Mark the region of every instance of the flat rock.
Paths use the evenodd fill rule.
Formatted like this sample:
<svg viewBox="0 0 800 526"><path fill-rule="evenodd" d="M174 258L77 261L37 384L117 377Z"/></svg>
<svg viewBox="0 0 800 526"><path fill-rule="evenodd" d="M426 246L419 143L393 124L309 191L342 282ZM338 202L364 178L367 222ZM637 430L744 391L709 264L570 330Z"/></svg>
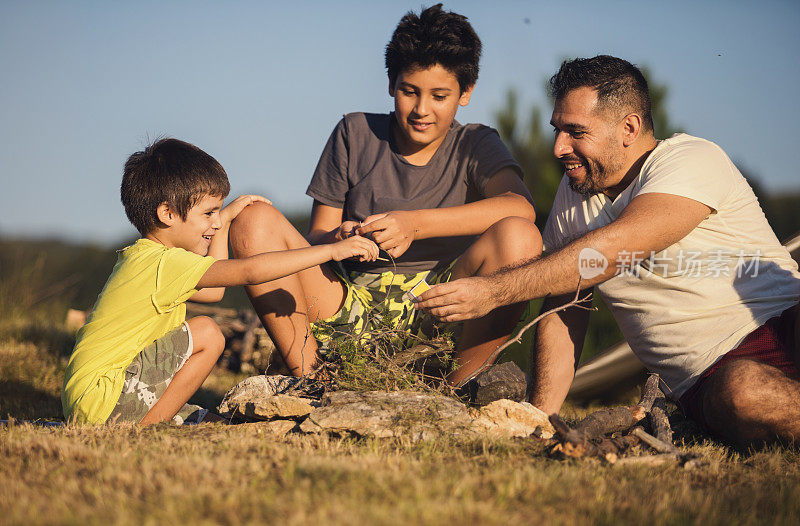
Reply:
<svg viewBox="0 0 800 526"><path fill-rule="evenodd" d="M361 393L346 391L327 393L323 398L321 406L314 409L300 425L300 431L307 433L324 433L340 435L352 434L364 437L386 438L391 437L407 437L413 440L427 440L443 434L455 434L468 433L472 420L465 405L451 398L440 395L410 391L381 392L375 391Z"/></svg>
<svg viewBox="0 0 800 526"><path fill-rule="evenodd" d="M272 421L249 423L240 425L247 426L253 426L257 428L260 434L264 434L272 438L281 438L285 436L297 426L297 422L293 420L272 420Z"/></svg>
<svg viewBox="0 0 800 526"><path fill-rule="evenodd" d="M282 394L291 389L297 382L296 378L281 376L266 376L262 375L247 378L228 391L218 407L218 413L226 417L237 416L258 420L271 420L281 418L293 418L305 416L313 410L314 406L313 400L287 394Z"/></svg>
<svg viewBox="0 0 800 526"><path fill-rule="evenodd" d="M548 415L530 403L501 399L477 409L471 409L470 413L474 419L472 424L474 431L497 437L528 437L532 435L546 439L552 438L554 430L548 419Z"/></svg>

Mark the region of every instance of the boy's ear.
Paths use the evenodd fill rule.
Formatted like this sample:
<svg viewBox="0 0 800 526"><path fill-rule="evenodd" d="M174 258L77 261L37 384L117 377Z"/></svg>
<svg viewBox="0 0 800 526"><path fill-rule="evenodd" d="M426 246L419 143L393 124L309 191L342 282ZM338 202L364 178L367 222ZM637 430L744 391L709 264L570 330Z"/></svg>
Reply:
<svg viewBox="0 0 800 526"><path fill-rule="evenodd" d="M468 105L471 97L471 95L474 89L475 85L467 87L460 95L459 100L459 105L463 107Z"/></svg>
<svg viewBox="0 0 800 526"><path fill-rule="evenodd" d="M388 92L391 98L395 96L394 82L390 79L389 78L388 88Z"/></svg>
<svg viewBox="0 0 800 526"><path fill-rule="evenodd" d="M165 225L171 226L176 222L177 215L171 208L167 202L163 202L158 206L156 211L158 220Z"/></svg>

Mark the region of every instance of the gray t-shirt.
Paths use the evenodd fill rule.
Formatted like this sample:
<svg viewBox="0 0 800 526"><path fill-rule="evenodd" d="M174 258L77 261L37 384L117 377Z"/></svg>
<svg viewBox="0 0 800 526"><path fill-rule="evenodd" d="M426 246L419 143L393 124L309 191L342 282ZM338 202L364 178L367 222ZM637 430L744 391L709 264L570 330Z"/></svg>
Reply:
<svg viewBox="0 0 800 526"><path fill-rule="evenodd" d="M337 124L324 149L306 193L316 200L331 207L343 209L343 221L362 221L370 215L392 211L441 208L461 205L483 199L486 182L502 168L512 167L522 176L520 168L494 129L480 124L462 125L454 121L446 137L426 166L411 165L397 150L391 132L392 114L350 113ZM474 235L416 240L395 263L398 273L410 274L449 264L466 250L475 240ZM344 264L346 269L372 273L395 269L391 262L360 263L348 260Z"/></svg>

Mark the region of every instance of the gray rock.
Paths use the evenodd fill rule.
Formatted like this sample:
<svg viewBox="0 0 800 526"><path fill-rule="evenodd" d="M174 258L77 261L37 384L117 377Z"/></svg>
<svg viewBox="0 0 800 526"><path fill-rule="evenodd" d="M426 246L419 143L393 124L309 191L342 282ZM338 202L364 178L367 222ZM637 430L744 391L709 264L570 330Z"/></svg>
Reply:
<svg viewBox="0 0 800 526"><path fill-rule="evenodd" d="M218 407L218 412L225 417L237 416L257 420L270 420L278 418L294 418L304 416L310 413L313 409L315 401L283 393L290 392L292 387L297 383L298 379L284 376L266 376L262 375L247 378L228 391Z"/></svg>
<svg viewBox="0 0 800 526"><path fill-rule="evenodd" d="M546 413L527 402L518 402L504 399L495 401L478 409L471 409L470 414L474 417L473 424L474 431L496 437L528 437L532 435L545 439L553 438L554 430Z"/></svg>
<svg viewBox="0 0 800 526"><path fill-rule="evenodd" d="M240 416L247 419L262 420L269 420L301 417L310 414L314 408L312 400L286 395L276 395L255 400L239 400L227 403L228 412L223 416L230 417Z"/></svg>
<svg viewBox="0 0 800 526"><path fill-rule="evenodd" d="M382 438L391 437L406 437L412 440L427 440L443 434L468 434L472 420L465 405L451 398L440 395L410 391L380 392L376 391L360 393L345 391L328 393L323 397L321 407L316 407L300 426L300 431L307 433L325 433L339 435L353 434L358 436Z"/></svg>
<svg viewBox="0 0 800 526"><path fill-rule="evenodd" d="M263 434L271 438L282 438L297 426L297 422L293 420L275 420L271 421L242 424L244 426L251 426L256 429L259 435Z"/></svg>
<svg viewBox="0 0 800 526"><path fill-rule="evenodd" d="M467 384L471 402L480 406L486 405L497 400L505 399L520 402L524 399L527 385L524 372L513 362L507 362L491 366Z"/></svg>

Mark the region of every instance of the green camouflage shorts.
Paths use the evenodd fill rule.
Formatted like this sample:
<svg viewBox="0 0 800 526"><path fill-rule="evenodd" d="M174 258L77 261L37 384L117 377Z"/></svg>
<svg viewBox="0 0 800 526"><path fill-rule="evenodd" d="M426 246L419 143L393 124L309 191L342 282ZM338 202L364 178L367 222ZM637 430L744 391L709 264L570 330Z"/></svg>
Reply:
<svg viewBox="0 0 800 526"><path fill-rule="evenodd" d="M139 422L161 397L174 376L192 354L193 348L192 336L187 323L186 322L143 349L125 370L125 381L121 395L107 422L117 422L128 421ZM175 425L200 423L209 411L193 404L185 404L171 420Z"/></svg>
<svg viewBox="0 0 800 526"><path fill-rule="evenodd" d="M368 338L369 331L380 326L403 330L422 336L433 337L434 327L456 331L459 324L436 325L429 314L416 310L406 293L424 280L429 286L450 281L455 261L445 267L408 275L398 274L388 271L378 274L374 273L347 272L340 263L330 263L331 267L346 287L346 295L342 308L331 318L311 324L312 333L319 344L319 353L325 356L330 339L337 336L363 334Z"/></svg>

